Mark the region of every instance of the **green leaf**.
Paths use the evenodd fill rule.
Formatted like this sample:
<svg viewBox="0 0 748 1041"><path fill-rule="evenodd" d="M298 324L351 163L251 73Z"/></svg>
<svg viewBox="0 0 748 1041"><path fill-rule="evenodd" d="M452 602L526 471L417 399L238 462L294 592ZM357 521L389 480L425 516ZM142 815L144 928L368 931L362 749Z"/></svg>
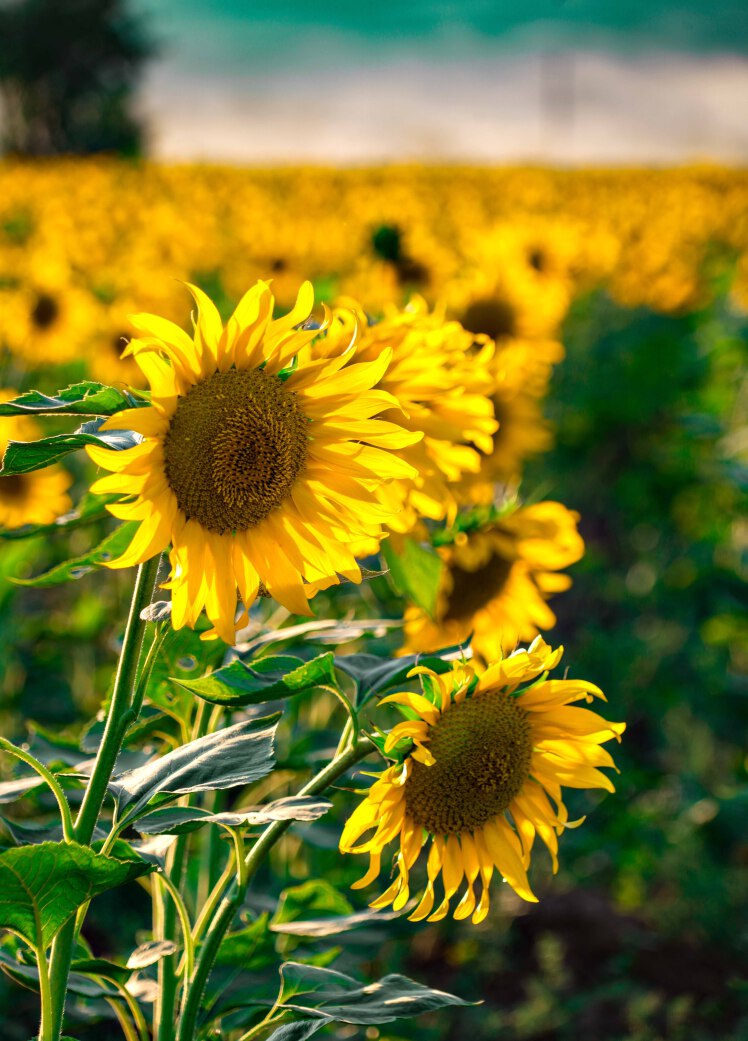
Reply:
<svg viewBox="0 0 748 1041"><path fill-rule="evenodd" d="M137 404L135 400L115 388L91 381L78 382L58 392L53 398L34 389L11 400L0 403L0 416L37 415L108 416Z"/></svg>
<svg viewBox="0 0 748 1041"><path fill-rule="evenodd" d="M127 811L131 821L155 795L165 796L163 802L181 795L247 785L267 775L274 766L273 743L280 712L271 716L242 722L188 743L142 766L119 775L110 782L110 788L115 795L120 815Z"/></svg>
<svg viewBox="0 0 748 1041"><path fill-rule="evenodd" d="M399 974L389 974L373 984L363 985L352 978L336 971L293 962L288 962L281 966L283 1005L290 1010L332 1021L361 1025L377 1025L449 1006L464 1006L470 1003L454 995L427 987ZM303 994L314 995L306 1004L289 1003L288 998Z"/></svg>
<svg viewBox="0 0 748 1041"><path fill-rule="evenodd" d="M67 988L70 993L74 995L91 999L100 999L106 997L120 997L119 992L116 988L103 982L97 981L76 972L71 972L68 979ZM36 965L28 965L16 960L4 950L0 950L0 969L16 983L26 988L39 991L39 975ZM63 1037L59 1041L74 1041L74 1039Z"/></svg>
<svg viewBox="0 0 748 1041"><path fill-rule="evenodd" d="M132 970L120 964L101 958L92 958L76 958L71 964L71 969L85 975L109 978L124 984L128 981L132 974Z"/></svg>
<svg viewBox="0 0 748 1041"><path fill-rule="evenodd" d="M130 521L120 525L87 553L64 562L44 573L29 579L13 578L14 582L19 585L46 588L78 580L91 572L100 568L110 561L121 555L129 545L139 525L138 521Z"/></svg>
<svg viewBox="0 0 748 1041"><path fill-rule="evenodd" d="M217 965L226 967L231 966L244 969L251 968L256 971L268 965L278 964L273 941L268 929L269 914L263 913L253 922L243 929L226 935L221 943L216 961Z"/></svg>
<svg viewBox="0 0 748 1041"><path fill-rule="evenodd" d="M332 652L326 652L309 661L287 655L270 656L257 659L250 665L238 659L226 666L201 679L192 680L174 679L180 686L203 699L212 703L235 707L261 703L303 693L323 685L335 685L334 658Z"/></svg>
<svg viewBox="0 0 748 1041"><path fill-rule="evenodd" d="M191 680L200 676L206 671L220 667L225 657L225 648L219 640L206 642L200 639L200 633L185 627L177 631L169 628L161 651L152 671L147 685L146 696L152 705L169 715L185 721L190 717L194 707L194 695L171 680Z"/></svg>
<svg viewBox="0 0 748 1041"><path fill-rule="evenodd" d="M4 817L0 817L3 824L13 839L16 845L31 845L49 841L57 842L63 840L63 831L62 826L59 822L53 821L46 823L37 823L29 820L23 821L17 821ZM106 839L106 833L102 828L97 827L94 834L96 839Z"/></svg>
<svg viewBox="0 0 748 1041"><path fill-rule="evenodd" d="M402 553L396 553L387 539L381 545L381 552L390 570L390 576L398 593L409 598L413 603L425 610L430 617L434 617L442 568L441 558L433 550L406 538L403 542Z"/></svg>
<svg viewBox="0 0 748 1041"><path fill-rule="evenodd" d="M357 684L358 694L357 702L362 705L373 695L408 682L408 674L416 665L425 666L440 674L451 671L453 659L463 656L463 648L447 648L439 656L431 654L413 654L394 659L385 659L375 655L363 653L337 657L335 661L336 668L352 677Z"/></svg>
<svg viewBox="0 0 748 1041"><path fill-rule="evenodd" d="M212 821L227 827L257 827L276 821L296 821L309 822L317 820L330 810L333 804L325 798L312 796L287 796L262 805L238 809L231 812L224 812L210 815Z"/></svg>
<svg viewBox="0 0 748 1041"><path fill-rule="evenodd" d="M166 806L152 811L135 822L134 826L139 833L145 835L178 835L187 834L202 827L209 822L212 816L211 812L197 807L174 807Z"/></svg>
<svg viewBox="0 0 748 1041"><path fill-rule="evenodd" d="M28 776L5 782L0 782L0 805L14 802L34 790L45 786L44 780L37 774L33 774Z"/></svg>
<svg viewBox="0 0 748 1041"><path fill-rule="evenodd" d="M280 1027L267 1037L265 1041L306 1041L327 1024L323 1019L303 1019L288 1023Z"/></svg>
<svg viewBox="0 0 748 1041"><path fill-rule="evenodd" d="M131 431L106 431L99 434L85 429L98 425L94 423L86 423L80 431L70 434L61 434L30 442L10 441L6 450L0 475L9 476L27 473L49 466L71 453L79 450L88 445L96 445L116 451L128 449L141 442L141 436Z"/></svg>
<svg viewBox="0 0 748 1041"><path fill-rule="evenodd" d="M340 934L364 926L374 925L381 922L386 922L400 917L399 912L366 909L355 913L314 919L300 919L287 922L274 922L270 927L273 932L309 939L320 939Z"/></svg>
<svg viewBox="0 0 748 1041"><path fill-rule="evenodd" d="M98 894L121 885L150 871L150 865L141 860L124 862L95 852L76 843L46 842L39 845L9 849L0 854L0 928L7 928L24 939L35 948L47 948L56 934L78 908Z"/></svg>
<svg viewBox="0 0 748 1041"><path fill-rule="evenodd" d="M311 914L348 915L353 911L353 907L343 894L324 879L312 879L301 884L284 890L279 899L278 905L270 927L277 931L277 926L307 917Z"/></svg>
<svg viewBox="0 0 748 1041"><path fill-rule="evenodd" d="M353 907L337 889L321 878L285 890L281 895L278 908L270 924L272 932L299 939L320 940L379 922L389 921L400 916L396 911L374 911L370 909L354 912Z"/></svg>
<svg viewBox="0 0 748 1041"><path fill-rule="evenodd" d="M134 826L142 834L184 834L211 823L229 827L257 827L279 820L302 821L318 820L333 806L327 799L309 796L289 796L263 805L240 808L230 812L215 813L196 807L167 807L157 809L140 819Z"/></svg>
<svg viewBox="0 0 748 1041"><path fill-rule="evenodd" d="M402 619L365 619L354 621L316 620L270 631L253 638L246 645L245 654L273 644L296 642L301 638L305 644L313 641L338 646L367 636L380 637L389 629L401 628L403 624Z"/></svg>

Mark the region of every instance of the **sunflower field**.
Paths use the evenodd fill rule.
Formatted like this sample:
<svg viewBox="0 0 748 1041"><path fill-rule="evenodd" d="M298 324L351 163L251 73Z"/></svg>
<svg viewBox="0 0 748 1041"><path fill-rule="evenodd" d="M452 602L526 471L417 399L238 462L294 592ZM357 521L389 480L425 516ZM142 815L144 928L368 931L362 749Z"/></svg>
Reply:
<svg viewBox="0 0 748 1041"><path fill-rule="evenodd" d="M745 735L748 658L748 172L705 166L660 171L434 167L264 169L63 159L0 164L0 923L0 1018L3 1041L300 1041L319 1036L394 1041L719 1041L748 1038L748 758Z"/></svg>

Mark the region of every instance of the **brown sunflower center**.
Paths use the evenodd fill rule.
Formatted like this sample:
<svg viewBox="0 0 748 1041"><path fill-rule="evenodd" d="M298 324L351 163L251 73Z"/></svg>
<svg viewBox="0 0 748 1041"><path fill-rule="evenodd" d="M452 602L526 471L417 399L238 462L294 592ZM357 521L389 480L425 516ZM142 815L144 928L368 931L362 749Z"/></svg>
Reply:
<svg viewBox="0 0 748 1041"><path fill-rule="evenodd" d="M31 320L35 327L39 329L46 329L53 325L59 315L59 306L56 300L49 294L43 293L38 296L35 304L31 312Z"/></svg>
<svg viewBox="0 0 748 1041"><path fill-rule="evenodd" d="M509 302L498 298L488 298L475 301L469 305L462 317L461 322L464 328L475 334L484 334L495 340L516 336L517 330L517 315Z"/></svg>
<svg viewBox="0 0 748 1041"><path fill-rule="evenodd" d="M450 566L450 576L452 580L452 588L448 596L446 609L442 621L465 621L472 618L475 614L500 593L510 574L513 562L494 552L485 564L474 571L469 571L457 566Z"/></svg>
<svg viewBox="0 0 748 1041"><path fill-rule="evenodd" d="M429 748L436 761L430 767L414 760L405 788L406 811L413 820L432 834L446 834L477 830L490 820L503 813L521 790L529 774L532 749L530 726L527 714L514 699L499 691L490 691L450 707L430 730Z"/></svg>
<svg viewBox="0 0 748 1041"><path fill-rule="evenodd" d="M259 370L231 370L224 373L216 373L195 386L180 400L164 441L165 474L181 511L208 530L222 534L232 531L243 531L258 524L285 500L305 466L308 437L308 420L300 410L295 396L278 377Z"/></svg>
<svg viewBox="0 0 748 1041"><path fill-rule="evenodd" d="M0 475L0 499L7 501L18 501L24 498L26 493L27 487L26 481L23 475L11 475Z"/></svg>

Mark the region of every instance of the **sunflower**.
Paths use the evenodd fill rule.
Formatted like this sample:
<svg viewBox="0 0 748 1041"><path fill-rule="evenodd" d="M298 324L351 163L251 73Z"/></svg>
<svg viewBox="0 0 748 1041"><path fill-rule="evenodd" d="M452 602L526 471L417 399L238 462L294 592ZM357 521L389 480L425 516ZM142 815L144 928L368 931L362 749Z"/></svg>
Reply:
<svg viewBox="0 0 748 1041"><path fill-rule="evenodd" d="M452 544L439 548L443 563L434 619L419 607L410 606L405 613L405 652L431 651L467 641L472 633L472 652L483 661L493 660L520 642L533 639L539 631L554 627L556 619L546 600L549 595L568 589L572 579L558 571L580 560L584 552L584 543L577 530L579 515L557 502L546 501L511 511L495 523L471 533L459 532Z"/></svg>
<svg viewBox="0 0 748 1041"><path fill-rule="evenodd" d="M483 332L495 340L513 337L539 339L555 336L568 310L572 288L568 273L571 245L565 242L566 235L553 234L548 225L529 225L524 217L521 226L511 223L499 224L488 230L470 231L462 249L464 258L462 268L448 288L448 303L461 317L462 323L473 332Z"/></svg>
<svg viewBox="0 0 748 1041"><path fill-rule="evenodd" d="M89 372L92 378L106 384L125 385L141 388L144 384L142 373L132 356L125 355L125 351L132 334L129 330L128 317L134 310L130 299L117 299L111 303L102 305L99 320L87 346L86 353Z"/></svg>
<svg viewBox="0 0 748 1041"><path fill-rule="evenodd" d="M5 297L4 310L0 334L10 351L30 367L48 364L64 364L79 357L95 323L98 306L88 293L67 279L67 273L56 273L56 277L44 279L31 275Z"/></svg>
<svg viewBox="0 0 748 1041"><path fill-rule="evenodd" d="M497 344L497 349L489 363L492 382L490 396L498 426L488 451L481 450L480 468L476 471L466 471L459 479L458 486L452 491L462 504L488 504L494 500L496 482L518 483L526 459L549 449L552 444L552 431L542 412L542 400L547 394L554 366L565 357L563 347L557 340L526 341L522 340L507 340Z"/></svg>
<svg viewBox="0 0 748 1041"><path fill-rule="evenodd" d="M480 675L469 663L455 662L451 672L440 676L421 666L409 675L421 674L423 693L396 693L381 700L401 706L410 718L392 728L384 744L384 754L393 758L407 740L409 750L380 774L346 824L339 844L343 853L369 853L370 869L353 887L362 889L379 876L384 849L391 841L400 841L394 860L395 880L370 906L402 910L410 899L410 873L424 848L429 845L426 867L427 885L409 920L441 921L449 912L451 902L464 880L467 884L453 917L481 922L489 911L489 887L495 869L524 900L535 901L527 875L536 834L546 844L557 870L557 835L580 822L570 823L561 787L615 789L600 767L615 767L610 754L599 745L622 734L626 724L609 722L590 710L571 706L573 702L605 697L595 685L581 680L548 680L547 672L558 664L564 649L552 650L539 636L531 646L491 665ZM436 883L441 874L444 898L437 904ZM481 879L480 898L476 893L476 880Z"/></svg>
<svg viewBox="0 0 748 1041"><path fill-rule="evenodd" d="M391 451L414 443L421 435L370 417L398 404L392 395L373 389L390 363L391 351L385 349L374 362L354 364L355 350L344 348L325 358L314 358L310 346L321 330L301 327L313 309L313 287L303 284L292 312L273 321L274 298L267 283L258 282L242 299L224 328L214 305L200 289L190 287L199 309L192 338L171 322L148 314L131 318L138 335L127 347L151 386L151 406L119 412L102 426L107 429L130 429L143 436L142 442L120 453L89 445L88 452L95 463L114 472L93 484L95 493L122 493L128 500L108 507L116 517L140 522L129 548L108 566L122 568L142 562L170 546L173 626L195 625L203 607L226 643L235 640L237 593L247 609L262 589L291 611L309 615L307 582L361 581L361 572L349 547L358 539L380 538L391 513L376 497L383 480L413 478L414 468Z"/></svg>
<svg viewBox="0 0 748 1041"><path fill-rule="evenodd" d="M497 427L493 405L488 395L495 381L490 368L494 345L481 337L479 342L456 321L447 321L439 310L430 313L424 299L415 296L406 309L387 308L381 321L372 322L359 313L360 334L356 346L357 360L374 364L386 351L392 351L392 361L377 385L400 403L400 410L388 408L379 417L422 436L401 454L413 466L414 476L411 480L393 482L380 490L380 496L395 513L388 526L396 533L410 532L424 516L435 521L455 518L458 503L451 485L466 474L477 474L481 466L481 453L490 452ZM350 301L346 309L335 312L336 335L346 341L351 337L352 307Z"/></svg>
<svg viewBox="0 0 748 1041"><path fill-rule="evenodd" d="M49 524L72 507L71 500L66 493L72 482L72 476L60 466L54 465L42 469L22 474L0 475L0 527L15 528L28 524ZM0 419L0 458L4 455L9 441L32 441L39 438L41 432L33 420L23 417L4 417ZM12 400L18 392L9 389L1 389L0 401Z"/></svg>

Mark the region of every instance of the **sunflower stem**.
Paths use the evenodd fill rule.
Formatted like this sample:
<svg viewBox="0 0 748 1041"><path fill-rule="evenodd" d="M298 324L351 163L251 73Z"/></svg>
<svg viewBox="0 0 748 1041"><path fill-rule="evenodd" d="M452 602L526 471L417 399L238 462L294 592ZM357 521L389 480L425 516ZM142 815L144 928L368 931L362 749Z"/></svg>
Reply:
<svg viewBox="0 0 748 1041"><path fill-rule="evenodd" d="M175 1010L180 979L177 970L176 954L163 957L158 963L158 978L159 990L154 1015L154 1034L157 1041L173 1041L175 1025ZM189 835L179 835L167 860L163 881L168 877L170 893L179 896L184 876L189 844ZM164 901L160 918L161 924L157 938L176 942L177 916L178 907L176 900ZM205 735L211 725L207 702L199 701L187 740L195 740ZM185 974L185 979L191 975L194 958L194 946L191 932L184 934L185 957L189 960L190 967ZM198 796L189 795L183 803L188 806L198 805ZM192 929L187 919L183 924L183 928Z"/></svg>
<svg viewBox="0 0 748 1041"><path fill-rule="evenodd" d="M90 845L114 768L126 734L122 721L131 706L137 690L142 650L147 624L141 617L141 613L151 602L157 578L161 558L157 555L139 566L103 735L89 783L74 825L74 840L84 845ZM44 1041L59 1041L64 1017L66 993L76 933L76 920L72 918L58 934L52 947L50 966L50 1004L49 1031Z"/></svg>
<svg viewBox="0 0 748 1041"><path fill-rule="evenodd" d="M243 884L239 885L236 879L228 886L202 944L194 972L187 985L177 1033L177 1041L194 1041L199 1011L206 985L216 959L222 941L242 903L249 884L273 847L290 825L292 821L276 821L267 826L244 859ZM352 766L373 751L374 747L368 738L363 738L338 755L300 790L299 795L320 794Z"/></svg>
<svg viewBox="0 0 748 1041"><path fill-rule="evenodd" d="M39 1041L53 1041L54 1019L52 1001L52 993L50 981L49 966L44 948L41 944L35 951L39 976L41 1008L41 1017L39 1033Z"/></svg>

